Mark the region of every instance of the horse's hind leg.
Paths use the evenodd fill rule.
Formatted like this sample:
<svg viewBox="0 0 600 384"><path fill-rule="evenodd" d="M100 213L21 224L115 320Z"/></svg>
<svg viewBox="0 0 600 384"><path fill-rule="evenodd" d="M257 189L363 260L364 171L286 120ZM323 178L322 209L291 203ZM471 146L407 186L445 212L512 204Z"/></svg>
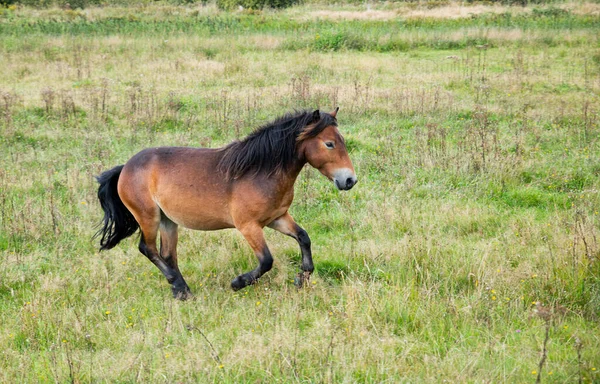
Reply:
<svg viewBox="0 0 600 384"><path fill-rule="evenodd" d="M259 266L251 271L240 275L233 280L231 284L232 289L237 291L238 290L255 283L261 276L272 268L273 259L265 241L262 227L256 223L251 223L238 228L250 245L259 261Z"/></svg>
<svg viewBox="0 0 600 384"><path fill-rule="evenodd" d="M177 256L178 226L163 214L161 217L159 228L160 232L160 257L178 274L180 279L176 279L177 285L173 284L173 293L175 297L183 299L187 298L191 296L191 292L178 267Z"/></svg>
<svg viewBox="0 0 600 384"><path fill-rule="evenodd" d="M133 212L136 219L140 225L140 229L142 233L139 245L139 251L143 254L160 270L172 287L172 291L175 298L185 299L188 296L182 296L180 292L184 292L187 286L180 273L169 265L160 255L157 249L156 244L157 236L160 223L160 209L156 206L155 209L145 211L152 213L140 214L139 211Z"/></svg>

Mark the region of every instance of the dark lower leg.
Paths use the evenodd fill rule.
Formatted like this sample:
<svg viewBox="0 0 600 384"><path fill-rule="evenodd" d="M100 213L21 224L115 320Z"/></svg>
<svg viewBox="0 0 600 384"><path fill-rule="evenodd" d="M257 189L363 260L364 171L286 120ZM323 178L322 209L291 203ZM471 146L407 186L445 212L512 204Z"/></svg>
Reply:
<svg viewBox="0 0 600 384"><path fill-rule="evenodd" d="M295 284L298 286L303 286L310 278L311 273L314 271L314 266L312 258L311 245L310 239L306 231L298 225L288 213L286 213L268 225L269 227L274 229L295 239L299 244L302 256L302 264L301 266L302 272L297 275L295 279Z"/></svg>
<svg viewBox="0 0 600 384"><path fill-rule="evenodd" d="M302 263L301 268L303 272L298 274L294 282L296 286L301 287L308 283L311 275L314 270L314 266L312 258L311 246L311 242L309 237L306 231L296 224L296 233L295 237L299 244L301 250L302 256Z"/></svg>
<svg viewBox="0 0 600 384"><path fill-rule="evenodd" d="M162 273L171 285L173 294L175 298L180 298L185 299L187 296L186 292L190 291L180 273L169 265L159 254L155 244L153 244L144 240L143 234L139 246L140 252L146 256Z"/></svg>
<svg viewBox="0 0 600 384"><path fill-rule="evenodd" d="M174 297L184 299L191 296L191 292L178 267L176 250L178 237L177 225L164 216L161 218L160 229L160 256L173 271L177 274L177 278L172 284L172 289Z"/></svg>
<svg viewBox="0 0 600 384"><path fill-rule="evenodd" d="M272 268L273 263L273 259L264 239L262 227L255 223L249 223L249 224L239 229L253 250L259 261L258 267L251 271L240 275L233 280L231 284L232 289L238 290L255 283L261 276Z"/></svg>
<svg viewBox="0 0 600 384"><path fill-rule="evenodd" d="M231 284L232 289L237 290L241 289L249 285L256 283L261 276L272 268L273 260L272 256L268 248L266 246L259 256L257 253L257 258L259 259L259 263L258 267L253 270L246 273L240 275L233 280Z"/></svg>
<svg viewBox="0 0 600 384"><path fill-rule="evenodd" d="M297 240L299 244L301 250L302 256L302 265L301 267L304 272L312 273L314 270L314 266L312 257L311 246L311 242L309 237L306 231L300 227L301 226L296 225L297 229Z"/></svg>

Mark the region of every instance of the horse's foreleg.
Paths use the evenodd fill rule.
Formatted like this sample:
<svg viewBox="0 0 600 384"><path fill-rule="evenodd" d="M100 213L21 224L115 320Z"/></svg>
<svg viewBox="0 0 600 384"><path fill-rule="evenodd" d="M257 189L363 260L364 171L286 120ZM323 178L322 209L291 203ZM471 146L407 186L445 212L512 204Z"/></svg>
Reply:
<svg viewBox="0 0 600 384"><path fill-rule="evenodd" d="M178 267L177 256L178 226L164 215L163 215L159 226L160 234L160 256L168 265L172 269L178 274L178 277L173 284L172 288L174 297L181 299L185 299L191 296L191 292Z"/></svg>
<svg viewBox="0 0 600 384"><path fill-rule="evenodd" d="M278 218L268 225L269 227L289 236L294 238L298 243L300 247L302 255L302 266L301 266L303 273L300 273L295 281L296 285L303 286L309 279L311 274L314 270L314 266L312 258L311 246L311 242L307 232L296 223L290 214L286 212L285 214Z"/></svg>
<svg viewBox="0 0 600 384"><path fill-rule="evenodd" d="M232 289L237 291L238 290L255 283L261 276L272 268L273 259L265 241L263 231L261 226L255 223L250 224L239 227L238 229L243 235L251 247L259 261L258 267L251 271L240 275L233 280L231 284Z"/></svg>

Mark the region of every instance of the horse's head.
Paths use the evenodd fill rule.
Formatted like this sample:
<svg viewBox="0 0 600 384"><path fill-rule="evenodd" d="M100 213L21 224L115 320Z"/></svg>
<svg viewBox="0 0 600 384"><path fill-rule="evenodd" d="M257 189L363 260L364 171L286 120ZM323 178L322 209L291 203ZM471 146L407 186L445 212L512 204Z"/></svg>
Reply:
<svg viewBox="0 0 600 384"><path fill-rule="evenodd" d="M339 107L333 113L322 113L318 110L313 111L313 120L298 137L299 151L310 165L317 169L325 176L332 181L339 190L350 190L357 182L357 178L346 148L345 142L337 127L336 116Z"/></svg>

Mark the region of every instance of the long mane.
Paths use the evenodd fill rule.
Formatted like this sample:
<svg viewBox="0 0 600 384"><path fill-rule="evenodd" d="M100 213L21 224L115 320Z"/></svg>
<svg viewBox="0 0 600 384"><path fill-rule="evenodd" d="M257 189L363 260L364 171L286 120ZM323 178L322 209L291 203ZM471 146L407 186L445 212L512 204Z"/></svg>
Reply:
<svg viewBox="0 0 600 384"><path fill-rule="evenodd" d="M253 175L262 174L271 175L278 172L284 172L295 162L297 145L301 141L318 135L328 126L337 124L336 119L328 113L319 113L319 118L315 119L315 113L306 110L294 113L289 113L257 129L245 138L239 141L235 141L223 148L223 155L219 163L219 169L229 180L236 179L249 174ZM308 131L307 126L311 126Z"/></svg>

